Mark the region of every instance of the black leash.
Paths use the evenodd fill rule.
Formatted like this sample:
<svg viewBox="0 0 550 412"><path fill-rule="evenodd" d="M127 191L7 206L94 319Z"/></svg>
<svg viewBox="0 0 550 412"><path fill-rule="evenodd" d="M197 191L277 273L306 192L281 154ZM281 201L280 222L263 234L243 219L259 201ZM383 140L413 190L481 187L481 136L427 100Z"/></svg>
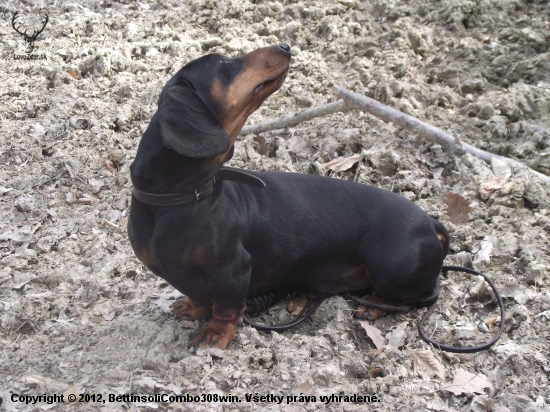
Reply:
<svg viewBox="0 0 550 412"><path fill-rule="evenodd" d="M257 329L263 331L283 331L298 325L310 317L325 299L319 298L315 299L309 298L306 304L300 313L294 318L282 323L275 325L262 325L253 321L252 317L257 315L275 304L285 297L279 292L269 292L268 294L249 299L247 299L245 313L243 316L244 323ZM424 330L424 323L433 313L435 309L435 302L423 316L418 325L419 336L426 342L441 350L456 353L473 353L488 349L496 343L500 338L504 329L505 314L503 301L494 283L485 275L471 269L453 266L443 266L442 271L446 275L448 271L457 271L484 277L483 278L490 285L497 299L501 314L500 328L498 334L489 342L483 345L468 347L457 347L445 345L437 342L429 338ZM341 295L346 299L351 300L358 304L368 307L378 308L390 312L396 312L403 313L408 311L411 307L403 306L395 306L372 302L353 296L347 293Z"/></svg>
<svg viewBox="0 0 550 412"><path fill-rule="evenodd" d="M497 299L501 315L500 327L496 336L489 342L483 345L468 347L457 347L444 345L433 340L428 337L424 330L424 323L427 319L435 310L435 304L431 306L423 316L418 325L419 334L422 339L429 344L441 350L456 353L473 353L488 349L498 341L503 333L505 320L505 313L503 301L495 285L488 276L468 268L453 266L445 266L441 269L445 274L449 271L455 271L467 273L474 275L483 277L486 282L490 285Z"/></svg>
<svg viewBox="0 0 550 412"><path fill-rule="evenodd" d="M247 299L245 312L243 315L243 319L244 323L257 329L263 331L283 331L298 325L310 317L325 299L312 299L308 298L307 302L299 314L295 317L285 322L280 323L276 325L262 325L257 323L252 320L252 317L257 315L277 303L285 297L279 292L268 292L270 293L249 299Z"/></svg>

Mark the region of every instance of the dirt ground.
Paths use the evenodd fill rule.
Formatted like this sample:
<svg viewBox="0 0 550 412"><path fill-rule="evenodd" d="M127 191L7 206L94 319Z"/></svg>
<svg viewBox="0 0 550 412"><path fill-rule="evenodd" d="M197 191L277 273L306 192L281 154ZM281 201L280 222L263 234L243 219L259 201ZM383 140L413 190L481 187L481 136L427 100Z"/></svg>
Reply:
<svg viewBox="0 0 550 412"><path fill-rule="evenodd" d="M0 394L3 410L235 410L309 411L410 410L534 411L550 409L550 277L549 273L550 187L523 170L513 170L498 162L488 164L470 155L449 156L441 147L361 112L338 113L283 130L264 133L269 153L261 157L251 134L238 141L231 165L248 169L330 174L323 164L339 156L363 155L361 166L331 176L383 187L408 197L446 225L453 239L446 263L473 266L491 277L505 296L506 318L503 338L490 350L475 354L448 354L430 348L417 335L416 326L425 309L390 315L363 327L352 315L352 306L339 296L326 300L310 321L284 333L263 333L241 325L234 341L224 353L189 353L186 343L202 323L182 325L168 311L175 292L165 281L148 272L134 256L125 231L131 190L129 169L141 136L156 109L156 100L165 81L184 64L210 51L234 56L260 47L285 42L292 46L291 70L283 88L248 120L253 124L335 100L334 84L368 95L441 128L482 149L517 159L539 172L550 175L550 3L544 0L418 0L414 1L310 0L253 1L237 0L32 2L5 0L1 6L0 111ZM501 323L492 297L477 281L453 272L444 285L430 329L444 343L468 345L489 341ZM23 61L12 56L25 54L25 42L9 23L15 10L20 12L21 27L39 27L44 12L50 20L35 44L34 55L46 55L44 60ZM450 223L444 200L449 192L463 196L473 209L464 224ZM84 395L84 403L21 404L19 395ZM109 402L108 395L149 395L197 395L199 402L162 402L153 398ZM377 396L377 404L354 403L350 398L320 399L329 396ZM263 317L276 322L289 316L282 303Z"/></svg>

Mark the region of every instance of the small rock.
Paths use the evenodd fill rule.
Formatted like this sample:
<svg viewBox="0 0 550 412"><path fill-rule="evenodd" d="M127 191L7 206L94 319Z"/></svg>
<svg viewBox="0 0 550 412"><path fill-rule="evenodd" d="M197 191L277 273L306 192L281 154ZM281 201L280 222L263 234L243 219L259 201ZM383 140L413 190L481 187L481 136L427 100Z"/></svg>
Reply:
<svg viewBox="0 0 550 412"><path fill-rule="evenodd" d="M534 143L530 141L528 141L516 147L513 152L514 155L520 158L523 158L529 156L533 154L537 151L536 147Z"/></svg>
<svg viewBox="0 0 550 412"><path fill-rule="evenodd" d="M493 173L496 177L500 177L504 182L511 176L512 172L511 166L506 161L499 159L495 157L491 157L491 168Z"/></svg>
<svg viewBox="0 0 550 412"><path fill-rule="evenodd" d="M528 266L527 272L527 283L538 286L544 286L548 284L547 266L537 263L533 263Z"/></svg>
<svg viewBox="0 0 550 412"><path fill-rule="evenodd" d="M122 163L123 158L124 154L122 150L118 149L114 149L109 153L108 158L112 163L115 167L119 167Z"/></svg>

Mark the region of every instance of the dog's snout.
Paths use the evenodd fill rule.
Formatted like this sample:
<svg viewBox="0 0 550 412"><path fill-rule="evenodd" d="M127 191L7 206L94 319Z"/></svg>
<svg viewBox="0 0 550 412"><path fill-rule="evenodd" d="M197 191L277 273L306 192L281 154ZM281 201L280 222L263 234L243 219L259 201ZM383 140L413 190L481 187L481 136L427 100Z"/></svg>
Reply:
<svg viewBox="0 0 550 412"><path fill-rule="evenodd" d="M290 46L287 44L279 44L278 47L280 49L286 53L291 53Z"/></svg>

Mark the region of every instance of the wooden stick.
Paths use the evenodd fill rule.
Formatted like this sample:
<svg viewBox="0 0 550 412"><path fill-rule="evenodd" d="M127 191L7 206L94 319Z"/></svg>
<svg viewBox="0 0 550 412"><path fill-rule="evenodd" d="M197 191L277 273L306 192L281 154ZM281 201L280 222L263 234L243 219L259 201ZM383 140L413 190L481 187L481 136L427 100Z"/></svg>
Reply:
<svg viewBox="0 0 550 412"><path fill-rule="evenodd" d="M418 119L399 111L364 95L352 92L339 86L335 86L340 96L344 98L349 105L367 112L387 122L391 122L403 128L410 130L419 134L428 140L442 145L452 154L456 153L467 152L491 164L491 158L499 159L518 169L526 170L546 183L550 185L550 177L545 175L530 168L519 161L501 156L482 150L462 141L439 128L426 123Z"/></svg>
<svg viewBox="0 0 550 412"><path fill-rule="evenodd" d="M337 101L319 106L314 107L297 114L292 114L284 116L278 119L253 125L243 127L240 135L256 134L272 130L295 126L299 123L340 111L346 111L354 108L352 107L348 108L345 100L341 99Z"/></svg>

